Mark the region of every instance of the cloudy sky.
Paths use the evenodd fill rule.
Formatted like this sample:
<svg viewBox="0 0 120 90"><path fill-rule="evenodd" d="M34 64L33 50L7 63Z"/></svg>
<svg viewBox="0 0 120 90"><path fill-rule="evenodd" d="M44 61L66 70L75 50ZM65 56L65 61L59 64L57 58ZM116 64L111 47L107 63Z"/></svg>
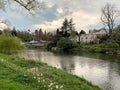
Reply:
<svg viewBox="0 0 120 90"><path fill-rule="evenodd" d="M77 31L84 30L88 31L90 29L98 29L103 27L103 26L100 20L101 12L101 8L107 3L111 3L115 5L117 9L120 9L120 0L38 0L41 4L41 10L35 15L31 15L21 7L20 9L19 6L20 5L13 3L15 4L8 5L5 10L0 9L0 29L5 28L8 26L1 21L5 21L4 20L8 21L11 27L15 26L17 29L22 30L26 30L30 29L33 31L36 29L41 28L47 31L50 31L55 30L61 26L64 19L65 18L73 18L75 25ZM118 18L116 22L118 24L120 23L120 19Z"/></svg>

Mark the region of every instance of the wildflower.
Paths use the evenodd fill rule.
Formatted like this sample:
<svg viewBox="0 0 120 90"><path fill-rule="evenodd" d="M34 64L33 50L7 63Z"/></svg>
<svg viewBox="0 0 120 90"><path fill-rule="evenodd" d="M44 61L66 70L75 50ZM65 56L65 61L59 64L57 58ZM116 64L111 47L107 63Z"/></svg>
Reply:
<svg viewBox="0 0 120 90"><path fill-rule="evenodd" d="M37 79L40 80L40 77Z"/></svg>
<svg viewBox="0 0 120 90"><path fill-rule="evenodd" d="M58 89L58 85L56 85L56 89Z"/></svg>
<svg viewBox="0 0 120 90"><path fill-rule="evenodd" d="M28 75L24 74L25 77Z"/></svg>
<svg viewBox="0 0 120 90"><path fill-rule="evenodd" d="M51 85L48 85L48 87L51 87Z"/></svg>
<svg viewBox="0 0 120 90"><path fill-rule="evenodd" d="M41 75L37 74L38 77Z"/></svg>
<svg viewBox="0 0 120 90"><path fill-rule="evenodd" d="M3 60L5 59L1 59L1 62L5 61Z"/></svg>
<svg viewBox="0 0 120 90"><path fill-rule="evenodd" d="M43 78L43 83L45 81Z"/></svg>
<svg viewBox="0 0 120 90"><path fill-rule="evenodd" d="M43 74L40 75L43 76Z"/></svg>
<svg viewBox="0 0 120 90"><path fill-rule="evenodd" d="M40 80L37 81L40 82Z"/></svg>
<svg viewBox="0 0 120 90"><path fill-rule="evenodd" d="M63 85L61 85L60 87L62 90L63 86Z"/></svg>
<svg viewBox="0 0 120 90"><path fill-rule="evenodd" d="M52 86L53 84L54 83L49 84Z"/></svg>
<svg viewBox="0 0 120 90"><path fill-rule="evenodd" d="M36 79L35 75L34 78L35 79Z"/></svg>

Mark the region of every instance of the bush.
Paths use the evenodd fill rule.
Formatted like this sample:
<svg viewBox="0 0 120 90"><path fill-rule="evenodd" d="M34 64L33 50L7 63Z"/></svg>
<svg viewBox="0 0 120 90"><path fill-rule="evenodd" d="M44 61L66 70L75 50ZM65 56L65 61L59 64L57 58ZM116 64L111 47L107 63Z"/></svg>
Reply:
<svg viewBox="0 0 120 90"><path fill-rule="evenodd" d="M68 38L62 37L57 43L57 47L63 50L67 50L75 48L77 45L78 44L72 41Z"/></svg>
<svg viewBox="0 0 120 90"><path fill-rule="evenodd" d="M16 37L11 35L12 34L5 33L1 35L0 36L0 52L3 53L9 54L15 51L19 50L23 48L23 44L22 46L21 41L20 39Z"/></svg>
<svg viewBox="0 0 120 90"><path fill-rule="evenodd" d="M105 42L105 47L110 48L118 48L119 46L118 42L117 44L116 41L112 40L114 41L109 41Z"/></svg>

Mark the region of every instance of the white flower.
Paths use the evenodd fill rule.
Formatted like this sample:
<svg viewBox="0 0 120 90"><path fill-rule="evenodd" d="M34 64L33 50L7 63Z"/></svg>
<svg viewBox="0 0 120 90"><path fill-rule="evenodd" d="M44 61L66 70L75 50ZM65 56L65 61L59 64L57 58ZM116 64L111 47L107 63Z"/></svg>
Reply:
<svg viewBox="0 0 120 90"><path fill-rule="evenodd" d="M58 85L56 85L56 89L58 89Z"/></svg>
<svg viewBox="0 0 120 90"><path fill-rule="evenodd" d="M63 87L61 84L60 88L62 89Z"/></svg>
<svg viewBox="0 0 120 90"><path fill-rule="evenodd" d="M38 77L41 75L37 74Z"/></svg>
<svg viewBox="0 0 120 90"><path fill-rule="evenodd" d="M5 61L3 60L5 59L1 59L1 62Z"/></svg>
<svg viewBox="0 0 120 90"><path fill-rule="evenodd" d="M37 81L40 82L40 80Z"/></svg>
<svg viewBox="0 0 120 90"><path fill-rule="evenodd" d="M35 79L36 79L35 75L34 78Z"/></svg>
<svg viewBox="0 0 120 90"><path fill-rule="evenodd" d="M37 79L40 80L40 77Z"/></svg>
<svg viewBox="0 0 120 90"><path fill-rule="evenodd" d="M25 73L24 76L27 76Z"/></svg>
<svg viewBox="0 0 120 90"><path fill-rule="evenodd" d="M44 79L43 82L45 81Z"/></svg>
<svg viewBox="0 0 120 90"><path fill-rule="evenodd" d="M43 74L40 75L43 76Z"/></svg>

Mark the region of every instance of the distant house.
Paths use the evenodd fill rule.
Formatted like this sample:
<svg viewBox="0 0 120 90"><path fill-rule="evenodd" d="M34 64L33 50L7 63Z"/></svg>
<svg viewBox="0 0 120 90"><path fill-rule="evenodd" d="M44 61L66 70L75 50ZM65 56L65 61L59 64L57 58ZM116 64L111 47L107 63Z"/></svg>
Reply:
<svg viewBox="0 0 120 90"><path fill-rule="evenodd" d="M90 31L87 35L86 33L79 36L80 42L89 43L99 43L100 39L99 41L98 37L101 37L108 34L108 32L106 30L102 29L98 30L94 30Z"/></svg>
<svg viewBox="0 0 120 90"><path fill-rule="evenodd" d="M93 33L96 34L97 37L101 37L107 35L108 34L107 30L103 29L99 29L101 30L94 30Z"/></svg>
<svg viewBox="0 0 120 90"><path fill-rule="evenodd" d="M91 33L87 34L82 34L80 37L80 42L88 43L92 43L93 42L98 41L96 34L92 34Z"/></svg>

